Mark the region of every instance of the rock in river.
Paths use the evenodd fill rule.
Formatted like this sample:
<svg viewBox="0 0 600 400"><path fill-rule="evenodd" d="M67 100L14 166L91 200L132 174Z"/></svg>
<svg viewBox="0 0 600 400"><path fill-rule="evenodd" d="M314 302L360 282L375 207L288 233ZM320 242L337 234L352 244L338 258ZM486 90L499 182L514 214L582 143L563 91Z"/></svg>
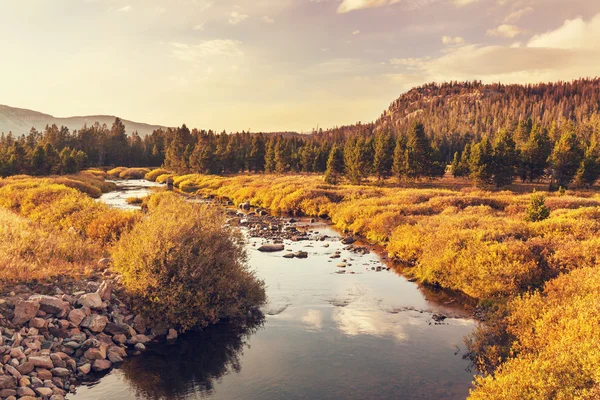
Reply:
<svg viewBox="0 0 600 400"><path fill-rule="evenodd" d="M285 249L283 244L266 244L264 245L263 245L258 248L258 251L265 252L277 252L282 251Z"/></svg>

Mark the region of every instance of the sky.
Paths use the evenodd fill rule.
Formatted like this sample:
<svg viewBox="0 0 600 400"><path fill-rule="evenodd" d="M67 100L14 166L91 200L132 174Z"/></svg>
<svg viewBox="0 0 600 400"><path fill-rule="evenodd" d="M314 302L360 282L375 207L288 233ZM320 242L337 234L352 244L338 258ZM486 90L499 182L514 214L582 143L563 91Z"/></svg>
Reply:
<svg viewBox="0 0 600 400"><path fill-rule="evenodd" d="M425 83L453 80L481 80L485 82L530 83L600 76L600 0L2 0L0 10L0 104L36 110L59 117L106 114L146 123L232 131L305 131L374 120L403 92Z"/></svg>

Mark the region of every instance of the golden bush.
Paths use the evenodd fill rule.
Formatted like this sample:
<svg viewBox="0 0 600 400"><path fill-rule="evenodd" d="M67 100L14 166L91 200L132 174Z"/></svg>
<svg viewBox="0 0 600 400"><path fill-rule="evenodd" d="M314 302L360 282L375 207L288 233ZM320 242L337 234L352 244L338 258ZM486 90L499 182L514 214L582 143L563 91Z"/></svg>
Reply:
<svg viewBox="0 0 600 400"><path fill-rule="evenodd" d="M139 300L137 308L150 318L186 329L205 326L223 319L243 315L250 309L263 303L265 299L264 284L255 277L246 264L246 254L240 237L225 225L222 215L208 206L190 203L173 193L164 192L154 196L148 203L149 215L122 236L112 252L114 268L122 274L124 286Z"/></svg>

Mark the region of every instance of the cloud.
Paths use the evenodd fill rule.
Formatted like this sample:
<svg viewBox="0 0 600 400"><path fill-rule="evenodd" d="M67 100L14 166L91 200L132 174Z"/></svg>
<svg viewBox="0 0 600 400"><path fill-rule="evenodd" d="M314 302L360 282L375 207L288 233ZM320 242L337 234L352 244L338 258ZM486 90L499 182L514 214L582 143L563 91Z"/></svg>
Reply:
<svg viewBox="0 0 600 400"><path fill-rule="evenodd" d="M362 32L359 30L354 30L352 33L352 35L356 35L355 36L360 34Z"/></svg>
<svg viewBox="0 0 600 400"><path fill-rule="evenodd" d="M464 38L460 37L443 36L442 39L442 43L448 45L461 45L465 43L465 42Z"/></svg>
<svg viewBox="0 0 600 400"><path fill-rule="evenodd" d="M531 7L527 7L514 11L509 14L504 18L503 23L508 24L515 23L519 21L522 17L533 12L535 10Z"/></svg>
<svg viewBox="0 0 600 400"><path fill-rule="evenodd" d="M265 23L267 23L271 24L275 22L275 21L272 17L268 16L263 16L262 19Z"/></svg>
<svg viewBox="0 0 600 400"><path fill-rule="evenodd" d="M205 25L204 23L201 23L194 25L192 29L196 31L200 31L204 30Z"/></svg>
<svg viewBox="0 0 600 400"><path fill-rule="evenodd" d="M453 4L458 7L463 7L477 2L480 0L452 0Z"/></svg>
<svg viewBox="0 0 600 400"><path fill-rule="evenodd" d="M578 18L570 20L566 20L562 26L556 30L536 35L529 41L528 47L546 47L566 49L594 49L600 52L600 13L586 23L582 18Z"/></svg>
<svg viewBox="0 0 600 400"><path fill-rule="evenodd" d="M224 57L242 57L244 54L241 48L241 42L234 40L210 40L194 45L179 43L172 43L172 53L175 58L182 61L199 62L207 58L219 56Z"/></svg>
<svg viewBox="0 0 600 400"><path fill-rule="evenodd" d="M127 5L117 10L120 12L129 12L133 10L133 7L129 5Z"/></svg>
<svg viewBox="0 0 600 400"><path fill-rule="evenodd" d="M514 25L503 24L495 28L487 30L487 34L490 36L494 36L504 38L509 38L511 39L524 32L520 28Z"/></svg>
<svg viewBox="0 0 600 400"><path fill-rule="evenodd" d="M229 14L229 21L228 19L229 24L236 25L245 20L249 17L248 15L236 10L235 10L230 13Z"/></svg>
<svg viewBox="0 0 600 400"><path fill-rule="evenodd" d="M465 45L447 48L440 57L428 58L399 58L391 59L389 64L400 70L410 71L413 76L418 76L415 81L437 81L478 79L489 82L526 83L537 81L546 81L567 80L598 75L597 67L600 63L600 14L588 21L579 18L565 21L563 25L553 30L533 36L527 43L514 43L508 46Z"/></svg>
<svg viewBox="0 0 600 400"><path fill-rule="evenodd" d="M343 0L339 7L337 11L339 13L346 13L352 11L369 8L381 7L383 6L392 5L400 2L402 0Z"/></svg>

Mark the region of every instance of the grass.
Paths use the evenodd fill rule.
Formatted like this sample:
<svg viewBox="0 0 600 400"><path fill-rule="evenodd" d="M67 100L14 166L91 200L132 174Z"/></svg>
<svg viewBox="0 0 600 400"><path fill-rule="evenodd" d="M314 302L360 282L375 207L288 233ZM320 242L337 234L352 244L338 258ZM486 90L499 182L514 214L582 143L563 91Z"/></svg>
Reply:
<svg viewBox="0 0 600 400"><path fill-rule="evenodd" d="M51 281L57 277L69 277L73 279L81 279L97 270L96 261L106 253L107 246L117 241L122 233L134 225L139 216L131 212L114 210L103 204L93 200L91 196L98 197L103 191L111 188L102 179L85 173L76 175L46 178L34 178L26 176L16 176L0 180L0 269L0 281L5 286L22 282L37 281Z"/></svg>
<svg viewBox="0 0 600 400"><path fill-rule="evenodd" d="M423 282L459 291L477 300L489 311L486 323L481 325L469 341L474 362L486 373L476 379L472 399L513 398L537 399L556 398L595 398L600 392L600 314L597 301L600 291L600 194L593 190L569 191L565 193L545 193L541 185L515 185L512 190L490 192L473 188L463 182L445 179L439 182L403 188L377 184L329 186L318 176L245 175L224 177L189 174L175 177L174 184L182 191L195 193L200 196L228 198L237 203L248 201L254 206L269 209L274 212L316 216L328 216L339 229L360 235L387 248L389 255L404 266L404 273ZM527 220L533 188L543 195L550 213L547 219L536 221Z"/></svg>

